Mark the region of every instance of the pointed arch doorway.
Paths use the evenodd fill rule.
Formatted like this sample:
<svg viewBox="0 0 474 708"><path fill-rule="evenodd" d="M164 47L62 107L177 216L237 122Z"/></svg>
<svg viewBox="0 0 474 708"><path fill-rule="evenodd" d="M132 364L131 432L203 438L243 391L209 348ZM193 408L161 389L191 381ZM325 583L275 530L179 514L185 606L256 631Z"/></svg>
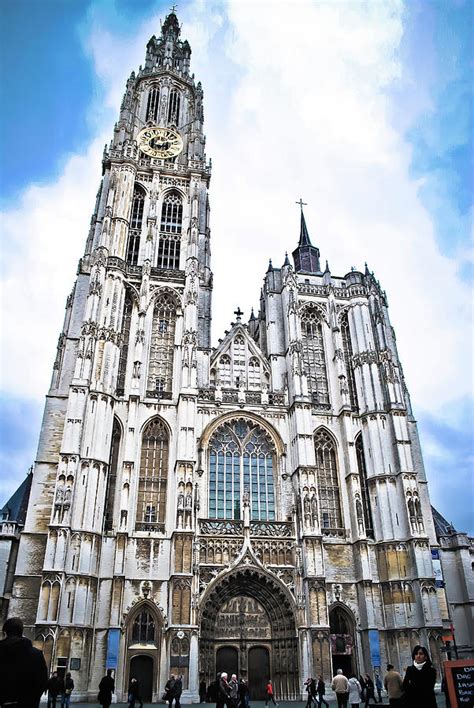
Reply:
<svg viewBox="0 0 474 708"><path fill-rule="evenodd" d="M357 674L357 664L355 650L355 620L351 612L341 604L335 604L329 612L331 653L333 674L336 674L337 670L341 669L347 678L353 673Z"/></svg>
<svg viewBox="0 0 474 708"><path fill-rule="evenodd" d="M291 597L277 581L255 568L247 566L228 575L208 593L203 602L201 614L200 653L200 671L208 684L214 679L217 672L225 670L228 674L235 673L248 682L252 700L264 700L266 682L272 678L277 699L294 700L299 694L298 645L295 617L295 608Z"/></svg>

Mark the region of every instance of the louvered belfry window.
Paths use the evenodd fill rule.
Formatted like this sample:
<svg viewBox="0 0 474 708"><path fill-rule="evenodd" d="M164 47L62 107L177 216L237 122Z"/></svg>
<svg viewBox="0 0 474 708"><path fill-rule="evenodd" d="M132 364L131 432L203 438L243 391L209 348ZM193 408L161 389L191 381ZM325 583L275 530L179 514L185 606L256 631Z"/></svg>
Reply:
<svg viewBox="0 0 474 708"><path fill-rule="evenodd" d="M347 313L344 313L341 319L341 332L343 352L344 360L346 371L351 406L354 410L358 410L358 403L356 386L353 366L352 361L353 352L349 325Z"/></svg>
<svg viewBox="0 0 474 708"><path fill-rule="evenodd" d="M169 442L167 430L161 419L156 418L149 422L143 433L140 462L137 509L136 521L142 527L147 524L161 523L165 521Z"/></svg>
<svg viewBox="0 0 474 708"><path fill-rule="evenodd" d="M342 518L341 513L339 484L336 457L335 444L332 438L327 431L321 429L315 432L314 438L316 462L318 487L318 493L320 504L320 522L322 528L338 529L342 527Z"/></svg>
<svg viewBox="0 0 474 708"><path fill-rule="evenodd" d="M135 187L130 216L129 234L126 259L127 263L134 265L138 264L138 260L140 245L140 239L143 220L144 204L144 193L139 187Z"/></svg>
<svg viewBox="0 0 474 708"><path fill-rule="evenodd" d="M157 298L154 304L148 370L147 391L161 393L172 393L172 383L174 348L176 309L175 303L170 295L166 293Z"/></svg>
<svg viewBox="0 0 474 708"><path fill-rule="evenodd" d="M324 342L321 317L316 308L307 308L302 316L301 321L303 352L305 371L307 378L309 391L314 405L329 406L329 393L325 354Z"/></svg>
<svg viewBox="0 0 474 708"><path fill-rule="evenodd" d="M155 86L152 86L149 91L147 104L146 117L146 122L150 121L156 123L158 119L159 106L160 94L159 87Z"/></svg>
<svg viewBox="0 0 474 708"><path fill-rule="evenodd" d="M166 196L163 203L161 215L159 244L158 253L158 267L165 269L179 269L180 251L182 227L183 211L182 198L177 194L173 192Z"/></svg>

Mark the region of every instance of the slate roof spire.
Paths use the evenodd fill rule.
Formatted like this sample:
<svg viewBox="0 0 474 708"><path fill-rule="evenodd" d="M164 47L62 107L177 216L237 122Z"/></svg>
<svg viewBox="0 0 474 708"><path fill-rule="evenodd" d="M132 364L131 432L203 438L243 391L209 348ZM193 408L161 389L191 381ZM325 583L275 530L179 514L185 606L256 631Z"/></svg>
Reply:
<svg viewBox="0 0 474 708"><path fill-rule="evenodd" d="M311 242L304 215L303 206L306 205L301 199L296 203L300 205L301 214L300 225L300 236L298 246L292 253L295 266L295 271L300 272L315 273L320 273L319 249L311 244Z"/></svg>

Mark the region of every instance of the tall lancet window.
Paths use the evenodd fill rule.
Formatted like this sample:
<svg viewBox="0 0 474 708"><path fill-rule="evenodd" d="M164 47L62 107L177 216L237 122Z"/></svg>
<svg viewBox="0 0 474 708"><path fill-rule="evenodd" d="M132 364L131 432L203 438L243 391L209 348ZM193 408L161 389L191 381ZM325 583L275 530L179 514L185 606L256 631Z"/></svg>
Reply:
<svg viewBox="0 0 474 708"><path fill-rule="evenodd" d="M358 410L358 403L356 386L352 359L353 353L348 318L347 313L344 313L341 319L341 334L344 360L349 391L350 402L353 410Z"/></svg>
<svg viewBox="0 0 474 708"><path fill-rule="evenodd" d="M357 462L360 480L360 484L365 528L367 537L373 538L374 536L372 514L370 502L370 497L367 478L367 471L364 451L362 434L359 434L356 439L355 444Z"/></svg>
<svg viewBox="0 0 474 708"><path fill-rule="evenodd" d="M118 464L118 460L121 437L121 428L116 418L114 418L110 453L105 502L104 523L104 531L112 530L113 526L113 516Z"/></svg>
<svg viewBox="0 0 474 708"><path fill-rule="evenodd" d="M319 498L320 502L320 515L322 528L342 528L342 523L339 483L336 459L335 444L328 432L323 429L319 429L315 434L314 438Z"/></svg>
<svg viewBox="0 0 474 708"><path fill-rule="evenodd" d="M165 197L162 208L160 227L160 235L158 253L158 267L166 269L178 269L179 267L183 212L182 200L178 193L172 192Z"/></svg>
<svg viewBox="0 0 474 708"><path fill-rule="evenodd" d="M209 442L209 517L220 519L242 519L243 495L247 495L249 500L252 520L275 520L275 501L274 474L276 451L268 433L250 421L241 419L223 424L217 429Z"/></svg>
<svg viewBox="0 0 474 708"><path fill-rule="evenodd" d="M158 86L152 86L149 91L147 103L146 116L146 122L151 121L156 123L158 119L160 92Z"/></svg>
<svg viewBox="0 0 474 708"><path fill-rule="evenodd" d="M121 330L122 341L120 353L117 383L117 395L123 395L125 386L125 380L129 346L130 331L133 303L129 292L127 289L125 297L124 307Z"/></svg>
<svg viewBox="0 0 474 708"><path fill-rule="evenodd" d="M174 348L176 305L171 296L165 293L156 299L153 311L152 327L147 384L147 392L158 394L162 397L171 397Z"/></svg>
<svg viewBox="0 0 474 708"><path fill-rule="evenodd" d="M176 89L172 89L169 96L168 115L168 122L173 124L177 126L179 125L180 101L180 94Z"/></svg>
<svg viewBox="0 0 474 708"><path fill-rule="evenodd" d="M316 308L309 307L304 310L301 321L303 352L305 371L307 377L309 390L311 396L314 404L327 408L329 405L329 394L324 343L321 316Z"/></svg>
<svg viewBox="0 0 474 708"><path fill-rule="evenodd" d="M143 432L140 462L137 509L136 524L138 528L150 528L151 524L161 523L165 522L169 440L167 429L161 419L155 418L148 423Z"/></svg>
<svg viewBox="0 0 474 708"><path fill-rule="evenodd" d="M138 262L140 243L140 238L143 220L144 202L145 196L143 190L139 187L135 187L130 215L129 234L126 259L129 264L136 265Z"/></svg>

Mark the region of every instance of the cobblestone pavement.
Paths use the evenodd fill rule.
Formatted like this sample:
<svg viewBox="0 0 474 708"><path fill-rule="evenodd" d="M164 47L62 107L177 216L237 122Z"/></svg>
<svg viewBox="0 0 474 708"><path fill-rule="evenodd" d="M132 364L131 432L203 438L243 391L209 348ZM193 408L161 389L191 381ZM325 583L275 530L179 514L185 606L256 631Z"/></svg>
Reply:
<svg viewBox="0 0 474 708"><path fill-rule="evenodd" d="M299 701L282 701L278 704L280 708L305 708L305 702ZM95 705L99 708L98 704L90 703L73 703L71 700L71 708L91 708L92 705ZM446 708L445 697L441 694L437 694L436 698L438 708ZM251 701L251 708L265 708L265 701ZM192 706L206 708L215 708L215 703L206 703L198 704L196 703ZM385 697L382 704L378 703L370 703L370 708L388 706L388 701ZM153 706L160 706L167 708L167 704L161 703L147 704L145 702L143 708L150 708ZM110 708L128 708L128 704L124 703L114 703ZM337 703L335 699L332 700L327 698L330 708L337 708ZM182 708L188 704L181 703ZM361 704L361 708L365 708L365 704Z"/></svg>

